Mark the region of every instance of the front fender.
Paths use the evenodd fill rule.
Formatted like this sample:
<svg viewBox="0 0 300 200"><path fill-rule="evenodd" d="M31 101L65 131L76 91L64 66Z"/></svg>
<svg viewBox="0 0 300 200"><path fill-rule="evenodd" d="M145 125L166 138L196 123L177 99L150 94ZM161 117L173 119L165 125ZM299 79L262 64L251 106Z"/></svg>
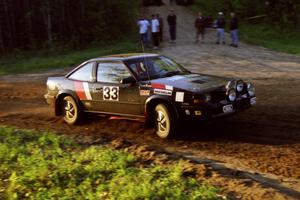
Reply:
<svg viewBox="0 0 300 200"><path fill-rule="evenodd" d="M70 90L62 90L57 94L55 102L55 115L57 116L61 115L61 105L62 101L65 96L71 96L75 101L77 105L81 107L82 106L80 100L74 91Z"/></svg>
<svg viewBox="0 0 300 200"><path fill-rule="evenodd" d="M146 119L149 118L149 115L157 104L161 103L165 103L167 105L172 109L173 113L172 113L177 120L179 118L179 114L178 109L177 109L175 104L170 97L161 95L153 95L147 99L145 103L145 107Z"/></svg>

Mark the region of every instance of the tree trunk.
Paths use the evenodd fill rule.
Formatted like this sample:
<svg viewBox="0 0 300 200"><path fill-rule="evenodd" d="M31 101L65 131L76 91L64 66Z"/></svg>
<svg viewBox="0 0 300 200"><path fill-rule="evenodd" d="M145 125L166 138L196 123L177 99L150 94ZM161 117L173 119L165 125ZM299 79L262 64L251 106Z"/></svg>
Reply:
<svg viewBox="0 0 300 200"><path fill-rule="evenodd" d="M5 50L4 44L4 40L2 30L1 20L0 22L0 53L3 54Z"/></svg>
<svg viewBox="0 0 300 200"><path fill-rule="evenodd" d="M6 28L5 34L7 41L8 50L12 50L14 48L13 39L12 31L10 22L9 11L10 13L7 0L3 0L2 3L3 3L4 15L3 13L4 17L4 21L3 23Z"/></svg>
<svg viewBox="0 0 300 200"><path fill-rule="evenodd" d="M31 2L30 0L26 0L25 3L25 9L26 25L26 35L29 42L28 46L30 46L30 48L34 48L36 47L33 31L32 19L33 11L32 7Z"/></svg>
<svg viewBox="0 0 300 200"><path fill-rule="evenodd" d="M48 41L48 46L51 48L53 44L52 31L51 14L50 4L48 0L45 0L42 6L42 10L43 18L46 29Z"/></svg>
<svg viewBox="0 0 300 200"><path fill-rule="evenodd" d="M15 12L14 12L15 10L14 5L12 1L12 0L7 1L9 2L8 4L9 8L8 6L9 14L8 12L9 16L11 29L12 40L13 48L17 48L18 46L18 40L16 28L15 16Z"/></svg>

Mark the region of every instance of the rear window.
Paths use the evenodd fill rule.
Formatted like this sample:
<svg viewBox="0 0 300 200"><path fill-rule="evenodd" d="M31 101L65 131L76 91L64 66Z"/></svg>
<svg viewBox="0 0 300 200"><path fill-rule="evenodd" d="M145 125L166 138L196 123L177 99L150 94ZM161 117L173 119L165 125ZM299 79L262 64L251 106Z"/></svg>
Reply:
<svg viewBox="0 0 300 200"><path fill-rule="evenodd" d="M69 76L70 79L81 81L92 81L92 75L93 67L94 63L88 63L86 64Z"/></svg>

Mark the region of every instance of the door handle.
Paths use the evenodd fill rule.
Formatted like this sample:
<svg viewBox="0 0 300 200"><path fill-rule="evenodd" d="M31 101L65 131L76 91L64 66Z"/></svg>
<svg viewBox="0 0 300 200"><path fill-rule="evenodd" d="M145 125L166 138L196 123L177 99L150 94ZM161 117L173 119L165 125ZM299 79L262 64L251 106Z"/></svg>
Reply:
<svg viewBox="0 0 300 200"><path fill-rule="evenodd" d="M97 87L93 89L96 91L102 91L104 89L101 87Z"/></svg>

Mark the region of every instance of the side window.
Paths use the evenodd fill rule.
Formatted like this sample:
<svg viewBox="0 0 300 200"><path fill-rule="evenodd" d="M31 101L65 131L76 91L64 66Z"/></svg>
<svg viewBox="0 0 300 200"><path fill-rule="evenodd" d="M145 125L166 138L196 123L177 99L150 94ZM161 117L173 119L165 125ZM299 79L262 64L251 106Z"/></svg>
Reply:
<svg viewBox="0 0 300 200"><path fill-rule="evenodd" d="M130 77L131 75L124 64L120 63L100 63L98 64L97 77L97 81L99 82L116 83L120 83L122 79Z"/></svg>
<svg viewBox="0 0 300 200"><path fill-rule="evenodd" d="M94 63L87 63L87 64L83 66L68 77L71 79L81 81L92 81L92 75L93 67Z"/></svg>

